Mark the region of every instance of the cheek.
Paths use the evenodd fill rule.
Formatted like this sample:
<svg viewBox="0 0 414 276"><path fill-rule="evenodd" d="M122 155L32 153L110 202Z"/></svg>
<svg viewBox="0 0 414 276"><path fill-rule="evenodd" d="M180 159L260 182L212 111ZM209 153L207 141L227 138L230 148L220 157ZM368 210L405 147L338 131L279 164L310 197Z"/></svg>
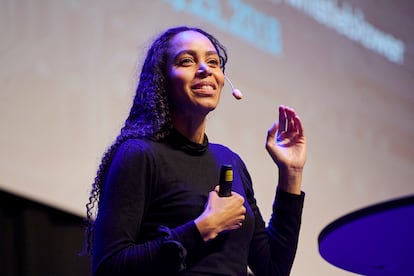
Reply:
<svg viewBox="0 0 414 276"><path fill-rule="evenodd" d="M190 82L190 77L191 77L189 73L184 71L185 70L172 70L169 74L169 79L170 87L178 88L182 88Z"/></svg>
<svg viewBox="0 0 414 276"><path fill-rule="evenodd" d="M224 86L225 82L224 74L222 73L220 74L218 74L216 78L218 86L220 87L220 90L222 90Z"/></svg>
<svg viewBox="0 0 414 276"><path fill-rule="evenodd" d="M184 83L182 76L182 75L175 71L171 71L170 73L169 71L167 90L168 88L168 94L174 94L172 95L179 93L176 91L179 91L183 89Z"/></svg>
<svg viewBox="0 0 414 276"><path fill-rule="evenodd" d="M186 100L187 96L187 88L189 83L187 74L185 72L178 70L171 70L169 73L167 91L167 93L170 99L173 108L179 106L183 106L183 105Z"/></svg>

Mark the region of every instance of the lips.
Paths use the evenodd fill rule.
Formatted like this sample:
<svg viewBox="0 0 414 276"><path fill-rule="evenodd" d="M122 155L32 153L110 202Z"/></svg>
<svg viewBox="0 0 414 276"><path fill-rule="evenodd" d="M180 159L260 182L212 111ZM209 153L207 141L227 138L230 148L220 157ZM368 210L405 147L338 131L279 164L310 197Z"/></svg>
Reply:
<svg viewBox="0 0 414 276"><path fill-rule="evenodd" d="M204 81L197 83L191 86L191 89L196 90L211 91L216 90L216 84L212 82Z"/></svg>

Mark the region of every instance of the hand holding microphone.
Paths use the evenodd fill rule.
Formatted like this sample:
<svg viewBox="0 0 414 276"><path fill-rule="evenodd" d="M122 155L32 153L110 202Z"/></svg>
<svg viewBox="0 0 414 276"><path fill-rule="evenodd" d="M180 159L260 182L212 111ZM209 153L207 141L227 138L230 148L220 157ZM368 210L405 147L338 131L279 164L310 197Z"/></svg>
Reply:
<svg viewBox="0 0 414 276"><path fill-rule="evenodd" d="M246 209L244 206L244 198L236 192L232 192L232 187L233 173L231 165L223 165L220 172L220 176L219 185L215 187L215 189L209 193L208 199L204 211L195 221L195 223L205 242L206 241L213 239L219 234L231 230L240 229L245 218Z"/></svg>
<svg viewBox="0 0 414 276"><path fill-rule="evenodd" d="M219 197L228 197L232 196L232 190L233 174L232 165L222 165L221 167L219 185L219 189L218 193ZM243 206L242 209L243 210L241 219L240 219L237 224L240 228L242 225L243 220L244 222L244 216L245 210Z"/></svg>

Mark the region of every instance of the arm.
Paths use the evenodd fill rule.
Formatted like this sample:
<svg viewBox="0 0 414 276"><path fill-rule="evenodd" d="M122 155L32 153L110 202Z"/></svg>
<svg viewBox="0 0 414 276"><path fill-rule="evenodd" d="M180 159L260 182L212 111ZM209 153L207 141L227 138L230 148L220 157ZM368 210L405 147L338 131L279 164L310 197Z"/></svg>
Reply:
<svg viewBox="0 0 414 276"><path fill-rule="evenodd" d="M250 198L252 208L255 216L255 230L249 253L249 266L256 275L289 275L291 268L293 264L296 252L301 222L301 217L304 198L304 194L300 195L290 194L277 189L275 200L273 206L273 211L271 219L267 228L265 227L265 223L255 202L254 198Z"/></svg>
<svg viewBox="0 0 414 276"><path fill-rule="evenodd" d="M257 205L252 186L252 181L245 165L240 159L240 165L236 166L242 178L243 185L246 192L246 199L253 212L254 218L254 231L249 250L248 264L252 271L257 275L289 275L291 267L293 263L296 251L301 221L301 216L304 198L304 194L298 195L288 193L281 190L277 189L273 207L273 211L271 219L267 228Z"/></svg>
<svg viewBox="0 0 414 276"><path fill-rule="evenodd" d="M279 170L278 186L273 206L273 213L267 229L265 230L264 222L256 205L252 189L250 189L249 200L255 215L256 225L255 232L249 256L249 264L254 272L258 275L289 275L295 256L298 241L304 197L304 193L301 191L302 173L306 158L306 142L303 127L299 117L295 114L294 110L280 105L279 110L279 122L275 123L268 131L266 142L266 148L271 157L276 164Z"/></svg>
<svg viewBox="0 0 414 276"><path fill-rule="evenodd" d="M186 250L191 250L203 243L195 225L192 221L173 229L160 232L158 237L148 241L143 241L138 238L144 234L140 232L140 227L147 211L152 193L152 189L157 180L157 173L155 169L154 159L146 144L135 140L123 143L118 149L111 163L100 200L98 214L95 224L95 234L93 252L93 271L95 275L137 275L138 273L149 274L160 268L167 268L166 258L173 265L179 266L180 259ZM165 241L176 241L176 243L170 243Z"/></svg>

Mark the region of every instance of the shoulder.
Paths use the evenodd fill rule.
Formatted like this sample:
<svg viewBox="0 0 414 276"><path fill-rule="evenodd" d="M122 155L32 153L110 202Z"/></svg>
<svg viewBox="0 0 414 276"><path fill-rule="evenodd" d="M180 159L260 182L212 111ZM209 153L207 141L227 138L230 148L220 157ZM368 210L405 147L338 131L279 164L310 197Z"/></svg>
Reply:
<svg viewBox="0 0 414 276"><path fill-rule="evenodd" d="M233 154L238 155L235 152L228 147L224 145L215 143L209 143L209 147L212 152L221 152L231 154Z"/></svg>
<svg viewBox="0 0 414 276"><path fill-rule="evenodd" d="M239 175L242 182L245 187L246 191L252 189L252 180L249 172L246 165L240 156L234 151L228 147L220 144L210 143L210 150L217 160L222 164L233 164L233 170L235 174Z"/></svg>
<svg viewBox="0 0 414 276"><path fill-rule="evenodd" d="M143 138L130 138L120 143L118 147L118 150L132 151L141 151L150 150L153 144L153 143L151 140Z"/></svg>
<svg viewBox="0 0 414 276"><path fill-rule="evenodd" d="M115 151L114 160L122 161L120 160L129 161L136 159L151 158L154 154L154 150L156 147L156 143L148 139L142 138L132 138L124 141L119 144Z"/></svg>
<svg viewBox="0 0 414 276"><path fill-rule="evenodd" d="M133 138L121 142L112 150L114 151L108 162L108 177L116 182L125 181L128 179L138 179L145 174L152 174L156 167L156 157L153 148L155 143L149 140L138 138Z"/></svg>
<svg viewBox="0 0 414 276"><path fill-rule="evenodd" d="M209 145L210 151L214 154L212 155L223 157L227 159L231 159L234 163L238 163L243 165L244 167L244 163L239 154L234 151L228 147L224 145L215 143L209 143Z"/></svg>

